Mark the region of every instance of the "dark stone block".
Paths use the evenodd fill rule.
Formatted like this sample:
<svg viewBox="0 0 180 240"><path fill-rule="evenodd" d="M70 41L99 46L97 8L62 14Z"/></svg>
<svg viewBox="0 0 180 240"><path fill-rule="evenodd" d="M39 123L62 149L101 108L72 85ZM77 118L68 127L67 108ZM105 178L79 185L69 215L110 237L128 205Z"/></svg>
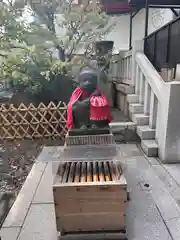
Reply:
<svg viewBox="0 0 180 240"><path fill-rule="evenodd" d="M68 131L69 135L70 136L75 136L90 135L99 135L106 134L110 134L110 129L108 128L98 128L94 129L71 129Z"/></svg>

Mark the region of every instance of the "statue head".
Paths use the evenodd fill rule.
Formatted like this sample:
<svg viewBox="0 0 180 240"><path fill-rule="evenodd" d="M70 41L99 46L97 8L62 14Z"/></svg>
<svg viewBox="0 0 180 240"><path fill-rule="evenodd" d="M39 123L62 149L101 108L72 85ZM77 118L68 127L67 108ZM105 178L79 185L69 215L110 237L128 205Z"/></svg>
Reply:
<svg viewBox="0 0 180 240"><path fill-rule="evenodd" d="M93 92L97 87L98 75L96 71L92 69L88 68L86 68L82 70L79 75L79 87L84 90L88 90L89 92Z"/></svg>

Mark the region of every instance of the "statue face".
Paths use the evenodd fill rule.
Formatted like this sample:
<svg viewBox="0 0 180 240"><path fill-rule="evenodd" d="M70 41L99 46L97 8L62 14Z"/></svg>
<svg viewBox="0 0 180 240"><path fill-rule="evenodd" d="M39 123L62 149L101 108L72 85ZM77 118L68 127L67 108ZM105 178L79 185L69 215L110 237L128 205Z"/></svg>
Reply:
<svg viewBox="0 0 180 240"><path fill-rule="evenodd" d="M82 89L90 91L88 92L93 92L97 87L97 74L93 71L85 71L81 73L79 77L79 87Z"/></svg>

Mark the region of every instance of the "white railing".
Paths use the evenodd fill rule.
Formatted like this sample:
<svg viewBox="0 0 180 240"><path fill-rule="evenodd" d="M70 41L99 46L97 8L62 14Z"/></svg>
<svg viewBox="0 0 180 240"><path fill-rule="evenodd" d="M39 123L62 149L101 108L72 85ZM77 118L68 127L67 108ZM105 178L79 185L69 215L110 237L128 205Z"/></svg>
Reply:
<svg viewBox="0 0 180 240"><path fill-rule="evenodd" d="M120 80L120 76L119 67L120 61L119 54L113 54L112 57L110 64L109 75L109 80L115 82L119 82Z"/></svg>
<svg viewBox="0 0 180 240"><path fill-rule="evenodd" d="M136 56L136 71L135 88L135 92L139 97L139 103L144 105L144 113L145 115L149 115L149 127L153 129L155 129L159 119L157 118L159 109L165 102L164 96L168 97L167 96L166 90L167 90L166 86L163 80L153 67L152 65L147 58L143 53L137 53Z"/></svg>
<svg viewBox="0 0 180 240"><path fill-rule="evenodd" d="M139 98L139 103L144 105L144 115L149 115L149 126L151 129L155 129L156 135L156 140L158 144L159 150L159 156L162 161L167 162L180 162L180 101L180 82L165 82L147 58L143 52L139 47L140 43L134 44L134 49L132 57L132 72L133 80L132 82L135 87L135 93ZM143 46L143 41L141 43Z"/></svg>
<svg viewBox="0 0 180 240"><path fill-rule="evenodd" d="M121 72L121 82L124 83L131 85L131 79L132 63L132 50L128 51L123 54L120 52L121 57L122 55L121 61L120 68L119 68Z"/></svg>
<svg viewBox="0 0 180 240"><path fill-rule="evenodd" d="M131 85L131 79L132 61L132 51L120 51L119 54L113 56L111 63L111 67L110 76L114 82L115 81L121 83L123 83Z"/></svg>

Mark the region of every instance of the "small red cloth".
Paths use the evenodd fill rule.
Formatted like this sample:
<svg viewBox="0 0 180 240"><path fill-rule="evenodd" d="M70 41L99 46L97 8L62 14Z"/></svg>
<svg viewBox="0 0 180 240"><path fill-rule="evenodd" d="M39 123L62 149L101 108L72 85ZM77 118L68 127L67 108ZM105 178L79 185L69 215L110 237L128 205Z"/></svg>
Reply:
<svg viewBox="0 0 180 240"><path fill-rule="evenodd" d="M97 90L101 93L101 96L93 96L93 93L91 97L90 98L90 120L106 120L107 118L108 122L110 122L112 121L112 117L110 113L110 109L108 100L107 99L100 89ZM75 102L79 99L84 92L86 90L79 89L81 88L76 88L71 97L68 105L67 114L68 114L67 119L67 125L68 129L71 129L73 126L73 120L72 107Z"/></svg>

